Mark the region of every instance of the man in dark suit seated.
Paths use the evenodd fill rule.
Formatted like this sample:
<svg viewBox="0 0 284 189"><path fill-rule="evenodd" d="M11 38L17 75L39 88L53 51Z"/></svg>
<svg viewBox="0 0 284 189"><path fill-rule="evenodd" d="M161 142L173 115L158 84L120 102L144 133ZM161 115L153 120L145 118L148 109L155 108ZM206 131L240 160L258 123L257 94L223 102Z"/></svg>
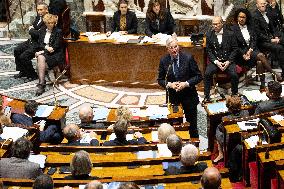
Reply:
<svg viewBox="0 0 284 189"><path fill-rule="evenodd" d="M203 174L201 178L201 181L202 189L219 189L221 185L221 175L218 169L214 167L210 167L206 169L205 169Z"/></svg>
<svg viewBox="0 0 284 189"><path fill-rule="evenodd" d="M127 121L122 119L123 120L118 120L115 124L113 128L116 137L114 140L106 141L102 144L105 146L118 146L129 145L146 144L147 142L140 132L135 132L134 135L135 139L130 140L126 140L127 131L128 129L128 125L129 125Z"/></svg>
<svg viewBox="0 0 284 189"><path fill-rule="evenodd" d="M205 73L204 78L204 93L205 95L204 102L210 101L210 93L212 80L213 76L218 70L227 73L231 78L231 85L232 95L236 95L238 92L238 76L236 70L235 59L237 52L238 48L237 47L235 38L232 32L227 29L223 28L223 19L219 16L217 16L212 19L213 30L210 30L206 35L206 48L209 60Z"/></svg>
<svg viewBox="0 0 284 189"><path fill-rule="evenodd" d="M172 156L175 156L180 155L181 151L183 145L181 137L179 137L179 136L175 134L172 134L168 136L166 140L167 145L168 149L172 152Z"/></svg>
<svg viewBox="0 0 284 189"><path fill-rule="evenodd" d="M207 164L203 162L200 162L196 163L198 159L199 150L195 146L191 144L188 144L182 148L180 156L180 161L178 162L168 162L168 168L165 169L165 175L188 174L191 173L201 172L203 171L207 168Z"/></svg>
<svg viewBox="0 0 284 189"><path fill-rule="evenodd" d="M65 145L74 146L89 146L89 145L93 146L97 146L99 145L99 141L96 138L96 133L94 132L86 133L81 131L77 124L68 124L63 130L64 137L68 140L68 143ZM84 134L84 138L83 136Z"/></svg>
<svg viewBox="0 0 284 189"><path fill-rule="evenodd" d="M278 63L282 70L282 77L283 79L284 59L284 42L283 33L273 26L274 21L269 13L270 12L266 13L266 7L267 3L266 0L257 0L256 3L257 9L255 10L253 18L254 18L254 24L257 37L257 44L260 50L265 51L269 51L275 55L277 60L278 60Z"/></svg>
<svg viewBox="0 0 284 189"><path fill-rule="evenodd" d="M42 172L42 171L39 164L35 163L29 161L28 158L32 149L32 143L28 140L24 138L20 138L14 142L12 149L12 154L13 154L11 158L4 158L0 159L0 177L5 178L19 178L34 179L43 173Z"/></svg>
<svg viewBox="0 0 284 189"><path fill-rule="evenodd" d="M259 103L257 107L256 106L255 114L259 114L277 109L284 108L284 100L281 96L282 90L282 86L279 82L275 81L269 81L267 85L267 90L266 94L269 99L270 100L264 101Z"/></svg>
<svg viewBox="0 0 284 189"><path fill-rule="evenodd" d="M81 121L80 125L79 126L80 128L84 128L101 129L105 129L104 124L102 123L93 123L94 113L93 115L93 110L90 105L85 105L81 107L79 111L79 117Z"/></svg>
<svg viewBox="0 0 284 189"><path fill-rule="evenodd" d="M16 70L20 73L14 76L16 78L27 77L29 81L37 79L37 74L34 69L32 63L31 59L35 57L35 52L37 52L37 42L38 38L28 31L31 36L31 38L24 42L19 44L14 50L15 61L16 65ZM48 8L47 4L43 3L38 3L37 6L37 15L32 25L29 30L33 29L38 30L46 27L43 21L43 16L48 13Z"/></svg>
<svg viewBox="0 0 284 189"><path fill-rule="evenodd" d="M27 101L24 108L25 110L24 114L13 114L11 117L12 122L17 124L21 124L30 127L34 125L33 121L33 117L35 116L38 106L38 104L36 101L32 100L28 101ZM40 142L54 143L55 144L61 143L62 139L63 139L62 132L60 127L55 125L51 125L45 126L44 125L39 128L40 130L40 134L39 138Z"/></svg>
<svg viewBox="0 0 284 189"><path fill-rule="evenodd" d="M43 175L38 176L35 180L33 184L33 188L31 189L53 189L54 187L53 181L51 177L51 176L45 174L41 174Z"/></svg>

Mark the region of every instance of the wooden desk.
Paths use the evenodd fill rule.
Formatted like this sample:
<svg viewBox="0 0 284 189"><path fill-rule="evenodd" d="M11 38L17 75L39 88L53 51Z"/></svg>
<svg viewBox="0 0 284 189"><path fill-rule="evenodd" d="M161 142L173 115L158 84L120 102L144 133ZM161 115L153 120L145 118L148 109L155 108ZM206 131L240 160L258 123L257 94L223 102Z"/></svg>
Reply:
<svg viewBox="0 0 284 189"><path fill-rule="evenodd" d="M278 189L284 189L284 160L281 160L276 162L276 167L277 181Z"/></svg>
<svg viewBox="0 0 284 189"><path fill-rule="evenodd" d="M276 177L276 171L275 173L276 166L276 162L280 160L284 160L284 152L283 147L284 143L280 144L282 145L274 146L274 150L270 150L269 153L269 157L267 160L265 157L265 153L267 152L259 152L257 155L258 175L258 188L261 189L265 189L270 188L270 183L271 179ZM272 146L269 148L272 148L273 144Z"/></svg>
<svg viewBox="0 0 284 189"><path fill-rule="evenodd" d="M164 46L153 44L134 44L120 43L118 44L113 41L106 40L108 42L94 43L88 42L88 38L80 36L82 37L77 42L67 41L70 62L71 66L70 70L71 72L71 83L83 83L81 82L101 84L118 85L130 87L139 87L156 88L158 87L157 80L157 76L160 58L166 54L166 47ZM182 45L183 50L191 53L194 57L203 75L205 71L205 60L204 62L205 51L204 47L194 47L190 44L184 42ZM118 83L113 83L117 81L123 81ZM104 82L100 81L104 79ZM202 87L201 83L199 86Z"/></svg>
<svg viewBox="0 0 284 189"><path fill-rule="evenodd" d="M48 117L44 118L34 117L34 121L45 119L46 120L48 125L52 124L61 125L61 126L65 124L65 117L68 110L68 107L66 106L59 106L51 112L51 113ZM18 99L14 99L8 103L8 104L6 105L11 107L11 113L17 113L22 114L25 112L24 108L26 101L24 100Z"/></svg>

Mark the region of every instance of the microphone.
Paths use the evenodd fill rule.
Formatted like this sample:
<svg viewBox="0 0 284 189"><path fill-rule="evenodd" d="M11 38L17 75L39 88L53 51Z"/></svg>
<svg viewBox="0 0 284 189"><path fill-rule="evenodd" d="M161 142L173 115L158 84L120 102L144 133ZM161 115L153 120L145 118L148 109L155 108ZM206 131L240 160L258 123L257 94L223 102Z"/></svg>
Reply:
<svg viewBox="0 0 284 189"><path fill-rule="evenodd" d="M168 82L168 75L169 71L172 66L174 62L175 61L171 60L169 65L168 66L167 71L165 77L165 81L166 93L166 97L167 95L166 101L168 109L169 109L171 105L169 99L169 91L167 87L166 86Z"/></svg>
<svg viewBox="0 0 284 189"><path fill-rule="evenodd" d="M70 67L70 64L67 64L64 69L58 77L57 77L53 83L53 91L54 103L55 109L57 109L59 105L55 94L55 86L60 78L65 74Z"/></svg>

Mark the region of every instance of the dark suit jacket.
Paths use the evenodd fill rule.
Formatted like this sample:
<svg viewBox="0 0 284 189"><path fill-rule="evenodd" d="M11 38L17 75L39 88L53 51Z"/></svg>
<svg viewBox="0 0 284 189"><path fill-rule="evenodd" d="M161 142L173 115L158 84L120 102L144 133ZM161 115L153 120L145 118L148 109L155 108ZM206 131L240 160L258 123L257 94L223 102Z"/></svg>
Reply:
<svg viewBox="0 0 284 189"><path fill-rule="evenodd" d="M261 13L257 8L254 13L253 19L254 21L255 30L257 37L257 43L260 44L264 42L268 42L269 43L271 42L271 38L275 37L276 31L274 27L273 26L272 18L270 16L272 15L268 14L267 15L267 16L269 20L269 24L268 25Z"/></svg>
<svg viewBox="0 0 284 189"><path fill-rule="evenodd" d="M277 100L272 100L264 101L258 104L257 108L256 106L255 114L258 114L271 111L274 110L282 108L284 108L284 99L282 97Z"/></svg>
<svg viewBox="0 0 284 189"><path fill-rule="evenodd" d="M168 89L169 93L170 102L174 104L178 104L185 98L190 99L192 103L193 104L197 105L199 102L199 100L195 85L199 83L202 79L202 76L200 71L195 60L194 59L191 54L182 52L180 52L179 55L179 69L180 79L178 80L175 76L172 67L172 63L171 56L168 54L161 58L159 68L158 81L159 85L165 88L166 88L167 82L174 82L179 81L183 82L187 81L189 83L189 87L187 87L181 91L177 92L174 90L170 88ZM167 79L166 77L167 74Z"/></svg>
<svg viewBox="0 0 284 189"><path fill-rule="evenodd" d="M200 162L192 166L187 166L189 167L183 166L180 162L176 162L180 164L180 167L179 165L177 166L171 166L170 163L168 169L166 169L164 174L167 175L172 175L183 174L198 173L202 172L207 168L207 164L204 162Z"/></svg>
<svg viewBox="0 0 284 189"><path fill-rule="evenodd" d="M230 61L231 63L235 63L235 59L238 52L238 49L235 37L233 33L234 32L229 31L224 28L223 31L222 39L222 43L220 45L218 42L217 35L216 37L215 31L211 30L212 31L207 32L206 37L206 48L208 57L210 62L212 63L216 60L226 61Z"/></svg>
<svg viewBox="0 0 284 189"><path fill-rule="evenodd" d="M175 30L175 22L169 10L166 10L165 13L165 17L163 20L159 20L159 27L155 19L154 20L150 20L146 15L146 27L145 31L146 35L151 37L151 36L156 34L158 33L162 33L172 35Z"/></svg>
<svg viewBox="0 0 284 189"><path fill-rule="evenodd" d="M19 178L34 179L37 177L42 174L42 171L39 164L31 162L26 159L22 159L14 157L10 157L12 158L4 158L0 159L0 177L7 178Z"/></svg>
<svg viewBox="0 0 284 189"><path fill-rule="evenodd" d="M32 117L28 117L27 115L23 114L13 114L11 117L12 122L17 124L21 124L27 126L32 126L33 124L33 122Z"/></svg>
<svg viewBox="0 0 284 189"><path fill-rule="evenodd" d="M126 30L128 33L129 34L135 34L137 33L138 21L135 13L128 10L126 16ZM116 11L113 16L112 26L111 30L112 32L119 31L120 31L120 15L121 17L120 11Z"/></svg>
<svg viewBox="0 0 284 189"><path fill-rule="evenodd" d="M71 141L66 144L68 146L99 146L99 141L97 139L93 139L89 142L91 143L80 143L80 140L75 141Z"/></svg>
<svg viewBox="0 0 284 189"><path fill-rule="evenodd" d="M44 22L43 23L43 19L41 19L41 23L40 21L39 23L40 17L41 16L37 15L32 25L34 28L30 30L29 29L29 34L31 37L31 39L29 41L32 43L37 43L38 39L38 37L36 34L35 36L33 32L31 31L36 30L38 31L38 30L46 28L46 26Z"/></svg>
<svg viewBox="0 0 284 189"><path fill-rule="evenodd" d="M120 140L119 141L116 137L114 140L106 141L103 143L103 146L117 146L132 145L146 144L147 142L145 138L144 137L140 137L142 138L134 139L127 141L126 139Z"/></svg>
<svg viewBox="0 0 284 189"><path fill-rule="evenodd" d="M41 142L50 143L54 144L58 144L62 142L63 138L64 138L62 133L61 128L55 125L49 125L45 130L41 131L40 132L40 137L39 135L40 141Z"/></svg>
<svg viewBox="0 0 284 189"><path fill-rule="evenodd" d="M283 27L284 21L283 16L280 10L279 4L277 2L275 8L273 8L268 4L266 9L267 13L270 17L271 18L273 23L272 23L274 28L279 32L283 31Z"/></svg>

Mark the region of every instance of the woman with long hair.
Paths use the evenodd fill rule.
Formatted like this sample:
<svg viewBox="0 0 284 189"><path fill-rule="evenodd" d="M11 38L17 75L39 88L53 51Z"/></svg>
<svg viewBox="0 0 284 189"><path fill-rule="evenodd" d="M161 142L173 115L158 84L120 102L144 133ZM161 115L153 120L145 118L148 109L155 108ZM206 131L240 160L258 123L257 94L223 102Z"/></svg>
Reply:
<svg viewBox="0 0 284 189"><path fill-rule="evenodd" d="M160 0L150 0L148 7L148 9L146 15L146 28L145 32L147 36L154 37L155 37L155 35L159 33L168 34L170 35L174 33L175 27L175 22L169 10L161 8L161 4Z"/></svg>

